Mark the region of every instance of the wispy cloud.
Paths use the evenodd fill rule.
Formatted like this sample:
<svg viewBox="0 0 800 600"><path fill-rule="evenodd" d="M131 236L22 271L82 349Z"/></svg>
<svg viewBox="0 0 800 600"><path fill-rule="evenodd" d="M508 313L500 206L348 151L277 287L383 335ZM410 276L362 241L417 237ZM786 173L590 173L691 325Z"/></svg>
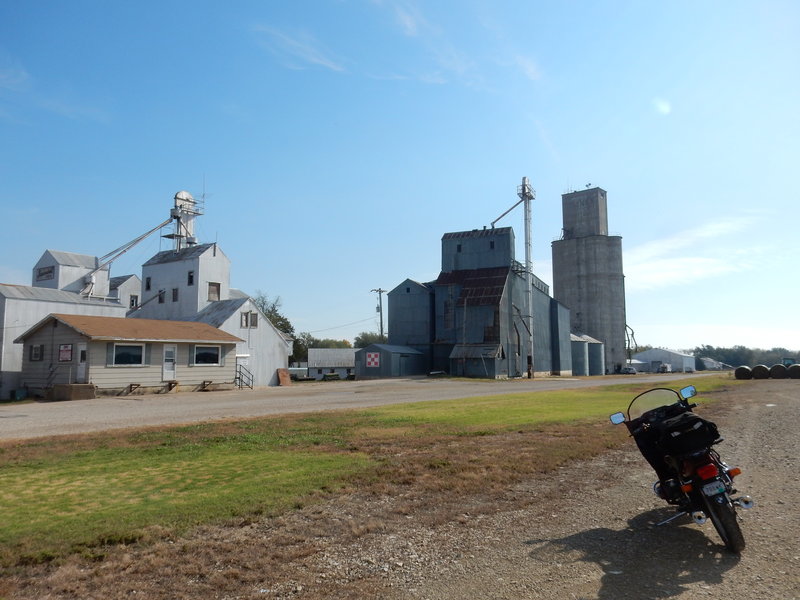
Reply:
<svg viewBox="0 0 800 600"><path fill-rule="evenodd" d="M662 115L666 116L672 113L672 106L670 101L663 98L658 97L653 99L652 104L656 112Z"/></svg>
<svg viewBox="0 0 800 600"><path fill-rule="evenodd" d="M98 121L108 121L109 117L107 112L77 96L68 85L48 81L46 87L27 71L20 62L6 54L0 53L0 92L5 92L4 96L10 100L7 107L0 106L0 118L9 121L25 122L23 114L31 109L42 110L72 119L84 119ZM47 89L43 93L40 89Z"/></svg>
<svg viewBox="0 0 800 600"><path fill-rule="evenodd" d="M345 72L346 70L339 60L333 58L332 53L323 48L321 43L311 34L307 32L301 32L290 34L271 27L258 25L254 29L261 37L261 44L284 60L284 64L289 68L301 69L309 65L319 66L337 72Z"/></svg>
<svg viewBox="0 0 800 600"><path fill-rule="evenodd" d="M31 78L27 72L23 67L7 58L0 58L0 89L3 89L15 92L19 92L24 91L28 87Z"/></svg>
<svg viewBox="0 0 800 600"><path fill-rule="evenodd" d="M404 34L410 36L418 36L421 30L430 28L428 24L418 8L414 5L408 2L392 2L390 4L397 22Z"/></svg>
<svg viewBox="0 0 800 600"><path fill-rule="evenodd" d="M747 270L755 266L753 256L762 253L760 248L743 248L738 245L721 243L723 238L750 228L760 217L756 215L723 219L665 238L647 243L625 252L624 265L627 291L646 291Z"/></svg>
<svg viewBox="0 0 800 600"><path fill-rule="evenodd" d="M522 72L524 76L532 81L539 81L542 77L542 73L536 61L529 57L519 55L515 57L515 62Z"/></svg>

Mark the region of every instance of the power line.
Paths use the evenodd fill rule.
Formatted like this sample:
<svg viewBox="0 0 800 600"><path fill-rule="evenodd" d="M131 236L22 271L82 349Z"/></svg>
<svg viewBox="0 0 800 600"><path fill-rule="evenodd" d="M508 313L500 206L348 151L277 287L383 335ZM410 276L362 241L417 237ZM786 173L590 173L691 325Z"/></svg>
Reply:
<svg viewBox="0 0 800 600"><path fill-rule="evenodd" d="M333 330L365 322L372 321L375 317L371 317L366 319L345 324L328 328L309 331L306 333L314 333Z"/></svg>

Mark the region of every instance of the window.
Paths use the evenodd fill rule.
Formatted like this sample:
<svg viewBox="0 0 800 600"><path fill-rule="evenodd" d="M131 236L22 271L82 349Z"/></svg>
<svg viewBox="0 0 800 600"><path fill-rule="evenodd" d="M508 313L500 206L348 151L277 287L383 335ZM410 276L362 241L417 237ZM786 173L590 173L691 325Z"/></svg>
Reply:
<svg viewBox="0 0 800 600"><path fill-rule="evenodd" d="M220 283L210 282L208 284L208 301L220 301Z"/></svg>
<svg viewBox="0 0 800 600"><path fill-rule="evenodd" d="M194 284L194 271L188 271L187 278L187 285L189 286L193 286Z"/></svg>
<svg viewBox="0 0 800 600"><path fill-rule="evenodd" d="M113 351L113 365L127 365L125 366L135 365L139 366L144 365L144 344L114 344Z"/></svg>
<svg viewBox="0 0 800 600"><path fill-rule="evenodd" d="M178 288L172 288L172 302L177 302L178 300Z"/></svg>
<svg viewBox="0 0 800 600"><path fill-rule="evenodd" d="M164 290L160 290L158 293L158 303L161 304L165 302L165 292Z"/></svg>
<svg viewBox="0 0 800 600"><path fill-rule="evenodd" d="M240 316L240 320L241 328L247 329L248 328L257 328L258 324L258 312L242 312Z"/></svg>
<svg viewBox="0 0 800 600"><path fill-rule="evenodd" d="M48 266L37 269L36 276L36 281L50 280L54 278L54 270L55 270L54 266Z"/></svg>
<svg viewBox="0 0 800 600"><path fill-rule="evenodd" d="M29 361L40 361L43 359L44 349L44 345L31 345L29 351Z"/></svg>
<svg viewBox="0 0 800 600"><path fill-rule="evenodd" d="M221 355L220 346L205 346L195 345L194 362L195 365L221 365L220 359Z"/></svg>
<svg viewBox="0 0 800 600"><path fill-rule="evenodd" d="M461 244L457 244L457 252L460 253L461 253L462 249L462 245Z"/></svg>
<svg viewBox="0 0 800 600"><path fill-rule="evenodd" d="M130 298L129 306L130 308L134 308L138 306L138 295L131 295Z"/></svg>
<svg viewBox="0 0 800 600"><path fill-rule="evenodd" d="M151 289L151 277L146 277L145 280L145 291L150 291Z"/></svg>
<svg viewBox="0 0 800 600"><path fill-rule="evenodd" d="M495 243L494 241L490 241L490 249L492 249L492 251L495 247Z"/></svg>

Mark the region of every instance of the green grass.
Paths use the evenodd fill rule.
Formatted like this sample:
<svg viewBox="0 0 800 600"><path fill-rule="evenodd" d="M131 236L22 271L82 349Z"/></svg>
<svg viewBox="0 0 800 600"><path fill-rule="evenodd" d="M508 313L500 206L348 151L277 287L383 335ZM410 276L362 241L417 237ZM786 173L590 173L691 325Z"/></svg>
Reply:
<svg viewBox="0 0 800 600"><path fill-rule="evenodd" d="M442 448L462 439L484 468L502 469L480 447L482 438L515 432L546 432L547 425L605 420L609 414L625 408L632 397L649 386L631 384L571 391L527 393L388 406L366 410L298 415L127 432L111 432L0 445L0 563L7 565L53 559L75 552L95 552L102 544L137 541L153 535L178 535L192 526L258 515L275 515L309 501L316 494L360 482L401 477L413 482L419 469L463 480L466 475L457 450ZM405 462L400 467L397 448L427 449L421 467ZM702 394L736 383L725 378L703 378L695 381ZM575 426L567 435L581 435L581 429ZM564 430L553 431L552 437L565 436Z"/></svg>

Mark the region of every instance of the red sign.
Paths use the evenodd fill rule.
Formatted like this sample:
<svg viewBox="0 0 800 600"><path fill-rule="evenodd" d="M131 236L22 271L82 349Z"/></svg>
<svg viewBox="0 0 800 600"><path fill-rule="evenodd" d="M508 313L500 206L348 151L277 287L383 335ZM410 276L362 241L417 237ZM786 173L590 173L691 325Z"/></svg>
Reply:
<svg viewBox="0 0 800 600"><path fill-rule="evenodd" d="M369 352L366 355L366 367L380 367L380 353L376 352L373 353Z"/></svg>

